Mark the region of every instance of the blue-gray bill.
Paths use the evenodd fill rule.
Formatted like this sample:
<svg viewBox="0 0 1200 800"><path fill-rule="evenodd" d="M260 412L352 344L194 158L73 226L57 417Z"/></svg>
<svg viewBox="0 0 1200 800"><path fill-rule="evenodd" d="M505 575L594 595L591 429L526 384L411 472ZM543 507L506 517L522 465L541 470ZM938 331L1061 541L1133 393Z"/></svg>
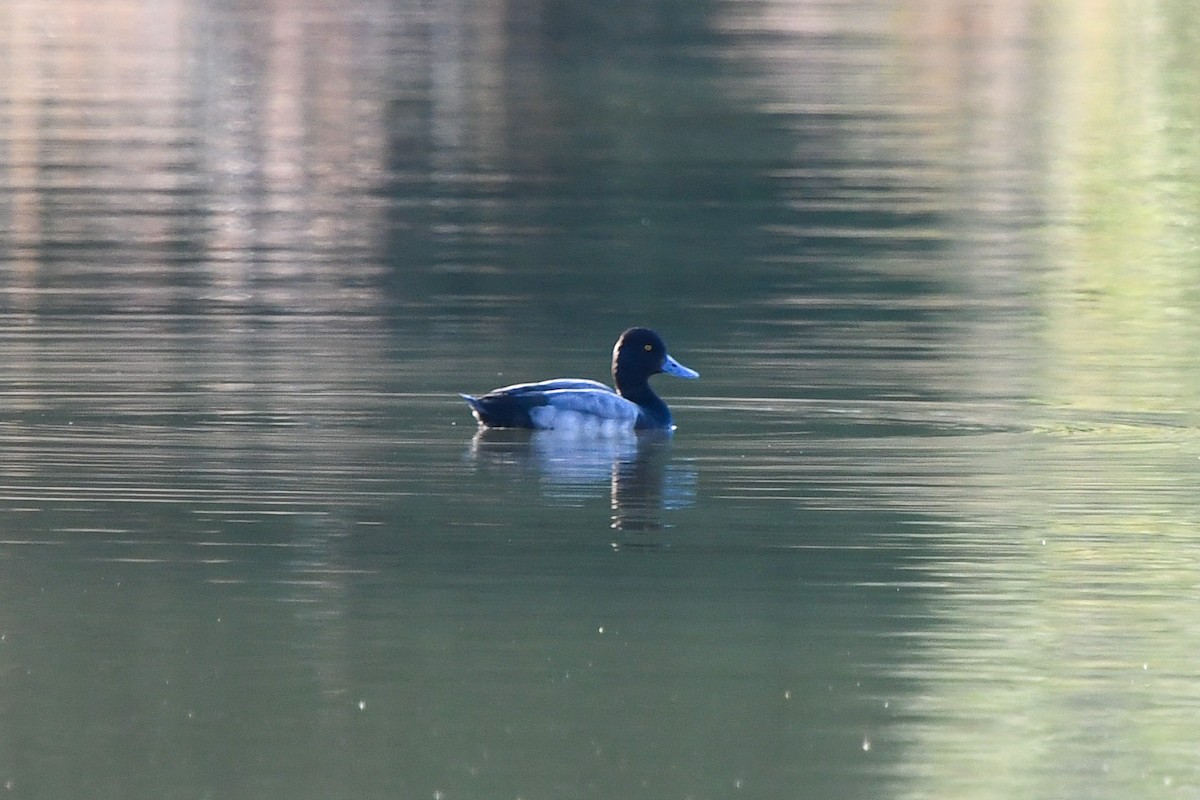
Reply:
<svg viewBox="0 0 1200 800"><path fill-rule="evenodd" d="M688 379L697 379L700 377L698 372L687 367L676 360L671 355L666 355L662 368L662 372L676 377Z"/></svg>

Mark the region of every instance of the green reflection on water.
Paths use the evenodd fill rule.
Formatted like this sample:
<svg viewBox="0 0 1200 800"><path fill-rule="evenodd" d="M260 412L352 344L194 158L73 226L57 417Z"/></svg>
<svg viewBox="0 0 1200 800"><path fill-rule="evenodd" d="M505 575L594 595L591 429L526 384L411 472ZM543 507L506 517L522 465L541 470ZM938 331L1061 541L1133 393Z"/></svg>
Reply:
<svg viewBox="0 0 1200 800"><path fill-rule="evenodd" d="M1004 479L1011 503L987 508L1000 524L975 542L963 538L947 548L946 565L932 567L954 585L934 604L946 628L929 641L930 722L917 725L927 787L933 796L1117 796L1196 791L1195 725L1167 709L1194 706L1200 698L1194 676L1197 549L1194 534L1200 514L1193 500L1198 452L1197 417L1200 298L1195 281L1200 227L1200 114L1195 34L1183 4L1061 5L1051 31L1050 138L1045 273L1035 300L1042 309L1034 391L1043 435L1013 443L1019 468ZM1023 544L1017 562L965 566L963 561L993 548L987 539L1007 530ZM983 599L998 594L1007 597L1001 617L979 611L997 608Z"/></svg>
<svg viewBox="0 0 1200 800"><path fill-rule="evenodd" d="M1178 23L1179 8L1137 6L1101 14L1080 7L1060 32L1058 62L1067 66L1059 89L1062 111L1054 117L1056 154L1053 158L1045 341L1049 347L1044 396L1052 402L1102 409L1196 412L1199 383L1195 369L1200 295L1194 281L1200 197L1195 178L1200 172L1200 112L1194 102L1198 70L1189 26Z"/></svg>

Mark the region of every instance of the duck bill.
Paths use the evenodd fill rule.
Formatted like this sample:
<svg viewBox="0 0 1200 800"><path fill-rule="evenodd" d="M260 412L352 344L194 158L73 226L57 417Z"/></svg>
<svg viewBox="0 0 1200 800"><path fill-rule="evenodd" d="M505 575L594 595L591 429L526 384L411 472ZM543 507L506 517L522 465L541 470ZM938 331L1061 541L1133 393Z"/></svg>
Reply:
<svg viewBox="0 0 1200 800"><path fill-rule="evenodd" d="M676 377L688 379L695 379L699 378L699 373L683 365L672 357L667 355L662 366L662 372Z"/></svg>

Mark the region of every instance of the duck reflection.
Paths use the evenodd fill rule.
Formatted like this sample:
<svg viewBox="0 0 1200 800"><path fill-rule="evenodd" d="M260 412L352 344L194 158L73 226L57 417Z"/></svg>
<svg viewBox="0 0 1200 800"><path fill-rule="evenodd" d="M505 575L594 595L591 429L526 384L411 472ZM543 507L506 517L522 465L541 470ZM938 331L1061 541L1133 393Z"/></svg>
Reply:
<svg viewBox="0 0 1200 800"><path fill-rule="evenodd" d="M667 431L627 432L609 436L587 436L567 431L480 428L472 439L469 456L481 466L537 475L542 494L552 501L578 504L608 487L612 513L611 528L629 531L657 530L665 527L663 511L691 506L695 499L696 471L690 467L670 462L671 434Z"/></svg>

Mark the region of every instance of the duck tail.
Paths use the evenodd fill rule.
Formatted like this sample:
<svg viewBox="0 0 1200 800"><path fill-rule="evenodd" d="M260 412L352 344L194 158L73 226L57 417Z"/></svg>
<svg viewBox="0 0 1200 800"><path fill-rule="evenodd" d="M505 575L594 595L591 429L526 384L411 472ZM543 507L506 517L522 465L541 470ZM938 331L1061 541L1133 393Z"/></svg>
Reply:
<svg viewBox="0 0 1200 800"><path fill-rule="evenodd" d="M459 396L472 408L472 413L478 421L482 422L482 406L478 398L467 394L459 393Z"/></svg>

